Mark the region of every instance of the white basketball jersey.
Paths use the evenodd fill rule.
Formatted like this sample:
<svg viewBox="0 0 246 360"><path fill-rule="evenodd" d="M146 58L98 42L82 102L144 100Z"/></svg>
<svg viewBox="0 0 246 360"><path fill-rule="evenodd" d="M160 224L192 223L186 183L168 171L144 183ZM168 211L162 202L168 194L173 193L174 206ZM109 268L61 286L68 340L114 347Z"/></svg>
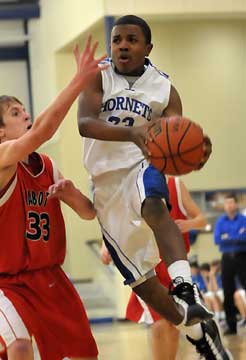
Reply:
<svg viewBox="0 0 246 360"><path fill-rule="evenodd" d="M114 126L140 126L151 120L162 116L164 109L168 106L171 85L167 75L159 71L147 60L145 72L137 79L131 87L125 77L116 73L113 68L112 63L110 67L102 72L103 101L99 118L110 123ZM142 152L138 146L131 142L107 141L97 140L89 138L84 138L84 164L89 173L94 177L110 171L114 171L120 169L130 168L144 159Z"/></svg>

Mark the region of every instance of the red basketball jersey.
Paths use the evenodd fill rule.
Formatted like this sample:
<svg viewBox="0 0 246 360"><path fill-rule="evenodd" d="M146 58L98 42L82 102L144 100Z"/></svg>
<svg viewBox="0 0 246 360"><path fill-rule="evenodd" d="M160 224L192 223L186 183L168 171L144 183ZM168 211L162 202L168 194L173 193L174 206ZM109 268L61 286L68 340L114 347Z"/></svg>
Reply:
<svg viewBox="0 0 246 360"><path fill-rule="evenodd" d="M59 200L55 199L48 200L48 189L50 185L54 183L57 175L57 170L53 162L46 156L33 153L36 162L41 163L41 168L37 174L33 174L24 163L18 162L16 173L5 189L0 193L0 242L1 246L0 257L0 273L13 274L63 263L65 254L65 228Z"/></svg>

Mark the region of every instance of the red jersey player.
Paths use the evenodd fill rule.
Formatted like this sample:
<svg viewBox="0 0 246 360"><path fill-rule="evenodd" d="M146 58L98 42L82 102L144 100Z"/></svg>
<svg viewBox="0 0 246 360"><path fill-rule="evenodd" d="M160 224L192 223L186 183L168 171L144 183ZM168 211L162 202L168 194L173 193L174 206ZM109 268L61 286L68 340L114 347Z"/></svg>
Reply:
<svg viewBox="0 0 246 360"><path fill-rule="evenodd" d="M51 159L44 155L34 152L40 145L52 137L74 101L80 93L100 70L98 64L103 58L95 61L94 54L98 43L92 45L89 37L84 51L80 54L77 46L74 51L77 67L77 71L69 83L46 110L39 115L32 125L29 115L20 101L12 96L0 96L0 217L1 237L0 268L0 335L2 358L10 360L33 360L34 356L31 341L31 335L35 337L42 360L60 360L66 357L73 359L97 359L97 347L91 332L86 314L79 296L61 268L65 255L65 228L59 200L59 186L68 190L62 198L69 205L83 218L90 219L95 218L95 211L91 202L69 181L59 180L60 175ZM49 187L52 194L48 199Z"/></svg>

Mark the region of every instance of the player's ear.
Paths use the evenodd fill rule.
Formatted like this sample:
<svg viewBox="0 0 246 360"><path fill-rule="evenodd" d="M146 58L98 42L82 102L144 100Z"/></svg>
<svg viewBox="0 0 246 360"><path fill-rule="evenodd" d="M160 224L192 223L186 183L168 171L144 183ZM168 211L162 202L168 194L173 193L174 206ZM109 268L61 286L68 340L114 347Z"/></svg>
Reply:
<svg viewBox="0 0 246 360"><path fill-rule="evenodd" d="M149 44L147 44L146 49L146 56L150 56L149 55L153 47L153 44L151 43Z"/></svg>

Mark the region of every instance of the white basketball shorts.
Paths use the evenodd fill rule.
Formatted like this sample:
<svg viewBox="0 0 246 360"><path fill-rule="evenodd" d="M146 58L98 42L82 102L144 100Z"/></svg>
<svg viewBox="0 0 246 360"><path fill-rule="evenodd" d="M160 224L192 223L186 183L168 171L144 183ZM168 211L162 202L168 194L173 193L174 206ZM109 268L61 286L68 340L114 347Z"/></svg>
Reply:
<svg viewBox="0 0 246 360"><path fill-rule="evenodd" d="M125 279L124 284L134 287L155 275L155 267L160 261L158 248L152 231L142 218L141 213L142 204L147 197L154 197L164 199L165 203L169 205L169 200L168 189L165 177L157 170L153 166L148 164L146 160L130 169L122 169L117 171L109 172L93 179L94 189L94 203L105 243L110 253L115 264Z"/></svg>
<svg viewBox="0 0 246 360"><path fill-rule="evenodd" d="M30 336L26 327L23 321L15 308L13 304L4 293L1 289L0 292L0 334L1 338L0 347L0 354L2 350L2 346L5 349L18 339L24 339L31 340Z"/></svg>

